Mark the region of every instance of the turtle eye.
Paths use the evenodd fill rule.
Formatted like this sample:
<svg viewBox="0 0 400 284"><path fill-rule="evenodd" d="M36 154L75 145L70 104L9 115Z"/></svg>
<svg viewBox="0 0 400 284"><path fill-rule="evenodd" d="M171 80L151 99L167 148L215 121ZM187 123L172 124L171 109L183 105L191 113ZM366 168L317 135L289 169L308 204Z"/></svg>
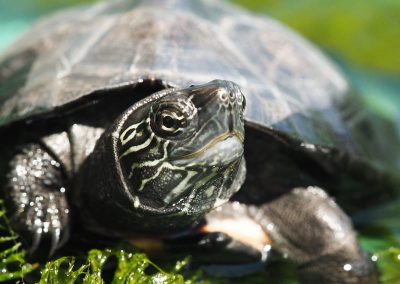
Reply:
<svg viewBox="0 0 400 284"><path fill-rule="evenodd" d="M197 111L190 101L184 100L181 98L167 97L162 98L160 102L152 107L151 120L151 128L157 136L168 139L184 139L194 134L196 128L197 116Z"/></svg>
<svg viewBox="0 0 400 284"><path fill-rule="evenodd" d="M166 109L160 110L155 114L154 119L154 129L159 135L164 136L176 136L181 134L187 124L186 118L179 110L171 108L172 109Z"/></svg>
<svg viewBox="0 0 400 284"><path fill-rule="evenodd" d="M168 132L175 133L179 128L180 123L181 125L181 120L177 117L176 113L171 113L168 112L161 114L161 119L160 126L163 130Z"/></svg>

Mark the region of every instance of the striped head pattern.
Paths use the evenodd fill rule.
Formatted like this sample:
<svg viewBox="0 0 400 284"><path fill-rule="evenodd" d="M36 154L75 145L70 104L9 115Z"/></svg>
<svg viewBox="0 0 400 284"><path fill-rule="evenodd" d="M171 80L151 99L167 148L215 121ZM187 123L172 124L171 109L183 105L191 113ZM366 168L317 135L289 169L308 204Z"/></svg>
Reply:
<svg viewBox="0 0 400 284"><path fill-rule="evenodd" d="M210 210L228 200L240 187L244 180L245 172L243 157L244 128L243 115L245 99L239 87L230 81L216 80L206 84L193 86L183 89L167 89L154 94L131 107L122 117L113 133L114 152L119 163L121 178L131 204L130 210L149 214L145 216L168 217L179 225L188 224L198 219Z"/></svg>

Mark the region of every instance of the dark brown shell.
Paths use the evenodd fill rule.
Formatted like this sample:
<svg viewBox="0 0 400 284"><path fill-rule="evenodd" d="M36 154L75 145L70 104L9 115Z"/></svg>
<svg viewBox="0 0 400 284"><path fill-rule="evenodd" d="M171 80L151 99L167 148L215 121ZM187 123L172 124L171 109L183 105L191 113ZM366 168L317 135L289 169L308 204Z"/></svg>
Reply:
<svg viewBox="0 0 400 284"><path fill-rule="evenodd" d="M247 99L246 120L253 124L279 131L304 142L306 146L319 145L337 148L353 155L399 165L381 138L385 134L367 121L360 106L350 92L347 82L320 52L303 39L272 19L265 17L257 17L230 5L216 1L158 0L105 1L91 6L67 10L43 20L31 29L0 58L0 126L19 120L36 117L51 113L56 109L58 113L68 109L69 103L76 102L98 90L120 86L148 78L161 80L172 86L184 86L219 79L232 80L241 86ZM367 138L359 129L366 124L372 131L371 137ZM400 150L398 144L391 143L391 149Z"/></svg>

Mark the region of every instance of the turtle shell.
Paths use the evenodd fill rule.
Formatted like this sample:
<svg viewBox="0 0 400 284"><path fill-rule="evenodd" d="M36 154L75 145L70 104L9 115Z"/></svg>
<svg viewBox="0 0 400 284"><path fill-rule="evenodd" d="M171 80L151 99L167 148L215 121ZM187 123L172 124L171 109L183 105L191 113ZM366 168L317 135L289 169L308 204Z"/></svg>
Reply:
<svg viewBox="0 0 400 284"><path fill-rule="evenodd" d="M146 80L160 80L169 86L184 86L220 79L231 80L240 85L247 99L246 118L248 125L281 133L302 142L307 146L318 145L339 150L367 160L400 168L398 156L393 154L395 149L399 153L400 143L386 141L386 129L369 120L358 100L352 93L346 81L321 52L297 35L271 18L255 16L231 5L215 1L157 0L133 0L129 1L109 1L63 11L38 23L0 57L0 127L8 126L17 121L26 121L55 115L68 115L83 101L94 99L99 90L112 89L131 84L139 84ZM101 92L102 96L112 95L116 92Z"/></svg>

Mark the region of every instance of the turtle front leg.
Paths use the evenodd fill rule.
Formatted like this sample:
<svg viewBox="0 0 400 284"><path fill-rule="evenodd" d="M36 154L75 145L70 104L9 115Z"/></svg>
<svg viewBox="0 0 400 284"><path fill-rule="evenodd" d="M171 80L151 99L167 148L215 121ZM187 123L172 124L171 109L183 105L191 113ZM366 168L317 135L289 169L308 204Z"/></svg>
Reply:
<svg viewBox="0 0 400 284"><path fill-rule="evenodd" d="M298 266L298 271L301 283L378 283L377 276L374 265L366 253L360 248L350 219L322 189L314 187L298 188L258 208L253 208L251 214L269 234L274 248L284 256L295 262Z"/></svg>
<svg viewBox="0 0 400 284"><path fill-rule="evenodd" d="M9 164L10 168L7 177L7 187L5 191L5 198L12 227L22 236L24 240L31 244L31 253L35 252L39 247L48 250L50 257L54 251L66 241L68 237L69 217L69 206L66 197L65 177L61 165L45 148L38 144L28 144L15 154Z"/></svg>

